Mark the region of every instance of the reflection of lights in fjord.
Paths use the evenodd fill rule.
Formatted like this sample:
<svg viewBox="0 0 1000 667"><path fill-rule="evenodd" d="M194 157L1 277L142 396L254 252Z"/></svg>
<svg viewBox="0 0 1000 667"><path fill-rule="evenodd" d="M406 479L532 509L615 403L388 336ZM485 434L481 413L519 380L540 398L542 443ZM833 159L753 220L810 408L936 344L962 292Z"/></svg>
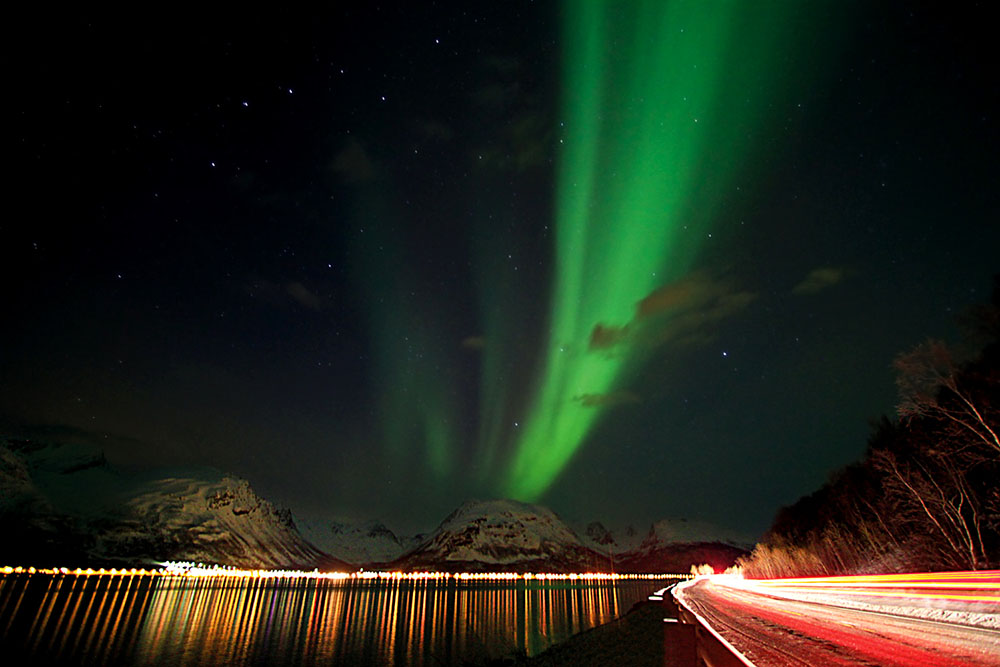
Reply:
<svg viewBox="0 0 1000 667"><path fill-rule="evenodd" d="M665 577L611 573L542 573L344 572L244 570L187 563L161 563L154 569L0 567L0 632L23 639L24 650L54 661L166 663L174 662L249 663L279 654L299 663L328 662L351 664L436 664L429 656L446 656L455 663L478 651L497 657L516 649L532 655L571 635L613 619L648 594L646 579Z"/></svg>

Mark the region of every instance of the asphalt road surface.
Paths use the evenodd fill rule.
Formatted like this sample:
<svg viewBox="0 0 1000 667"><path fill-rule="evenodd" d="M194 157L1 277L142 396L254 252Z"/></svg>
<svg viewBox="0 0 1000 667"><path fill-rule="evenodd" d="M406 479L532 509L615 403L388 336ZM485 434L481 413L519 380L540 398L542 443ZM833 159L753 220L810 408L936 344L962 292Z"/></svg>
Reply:
<svg viewBox="0 0 1000 667"><path fill-rule="evenodd" d="M785 599L703 578L677 592L679 599L757 667L773 665L832 665L867 666L922 665L942 667L1000 666L1000 631L991 629L840 607L829 604Z"/></svg>

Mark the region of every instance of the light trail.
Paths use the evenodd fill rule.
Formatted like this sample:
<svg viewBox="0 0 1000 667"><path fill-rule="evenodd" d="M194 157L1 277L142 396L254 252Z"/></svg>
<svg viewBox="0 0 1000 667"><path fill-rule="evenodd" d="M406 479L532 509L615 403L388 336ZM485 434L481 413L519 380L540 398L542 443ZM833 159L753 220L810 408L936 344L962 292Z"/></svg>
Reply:
<svg viewBox="0 0 1000 667"><path fill-rule="evenodd" d="M750 587L763 592L769 591L775 594L786 593L828 593L842 595L871 597L961 601L1000 604L1000 570L985 571L842 576L834 577L810 577L760 580L744 580Z"/></svg>
<svg viewBox="0 0 1000 667"><path fill-rule="evenodd" d="M755 665L881 665L1000 666L1000 571L984 571L747 580L738 575L706 575L673 588L681 612L727 640L731 651Z"/></svg>

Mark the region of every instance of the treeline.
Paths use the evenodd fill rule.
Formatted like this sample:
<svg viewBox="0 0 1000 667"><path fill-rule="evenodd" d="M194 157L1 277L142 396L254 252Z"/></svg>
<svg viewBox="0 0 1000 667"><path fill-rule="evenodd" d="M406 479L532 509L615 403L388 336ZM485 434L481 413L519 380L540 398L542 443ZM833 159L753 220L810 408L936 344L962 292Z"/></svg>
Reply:
<svg viewBox="0 0 1000 667"><path fill-rule="evenodd" d="M986 569L1000 566L1000 276L996 277L991 303L975 308L961 322L966 344L957 351L938 341L927 341L895 359L899 400L896 419L882 417L873 427L864 459L837 471L820 490L779 511L770 531L741 565L747 577L778 577L902 571Z"/></svg>

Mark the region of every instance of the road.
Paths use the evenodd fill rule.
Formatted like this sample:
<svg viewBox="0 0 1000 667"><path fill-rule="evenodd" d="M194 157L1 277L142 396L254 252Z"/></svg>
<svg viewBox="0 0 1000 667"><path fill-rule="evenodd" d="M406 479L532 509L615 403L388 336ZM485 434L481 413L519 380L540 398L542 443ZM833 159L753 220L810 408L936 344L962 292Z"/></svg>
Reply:
<svg viewBox="0 0 1000 667"><path fill-rule="evenodd" d="M778 597L765 587L737 580L729 584L725 577L709 577L680 587L676 595L679 601L743 655L749 663L761 667L772 665L853 665L932 665L940 667L1000 666L1000 630L899 616L885 613L846 608L829 603L836 596L828 593L824 603ZM920 600L920 593L911 593L907 604L940 604L939 595L928 595L929 600ZM977 601L973 611L986 614L1000 612L1000 605ZM953 609L962 602L949 599L948 605Z"/></svg>

